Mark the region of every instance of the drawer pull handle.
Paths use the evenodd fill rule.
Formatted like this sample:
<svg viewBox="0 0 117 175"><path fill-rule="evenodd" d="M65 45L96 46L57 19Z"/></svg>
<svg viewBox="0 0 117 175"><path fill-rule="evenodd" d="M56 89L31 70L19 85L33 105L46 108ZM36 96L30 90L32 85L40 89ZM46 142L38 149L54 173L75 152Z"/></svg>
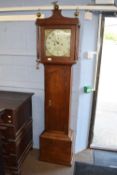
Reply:
<svg viewBox="0 0 117 175"><path fill-rule="evenodd" d="M8 118L11 119L11 117L12 116L8 115Z"/></svg>
<svg viewBox="0 0 117 175"><path fill-rule="evenodd" d="M12 123L12 121L10 120L8 120L8 123Z"/></svg>

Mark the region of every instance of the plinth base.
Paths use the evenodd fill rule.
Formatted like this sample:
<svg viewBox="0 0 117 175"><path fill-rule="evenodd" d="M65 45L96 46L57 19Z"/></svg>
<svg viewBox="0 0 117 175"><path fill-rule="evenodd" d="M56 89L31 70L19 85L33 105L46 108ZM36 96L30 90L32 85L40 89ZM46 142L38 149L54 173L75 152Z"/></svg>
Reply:
<svg viewBox="0 0 117 175"><path fill-rule="evenodd" d="M66 135L62 132L54 132L56 131L50 132L44 132L40 137L40 151L39 160L53 163L65 165L71 166L72 162L72 155L73 157L72 150L72 146L73 134L71 130L70 129L69 135Z"/></svg>

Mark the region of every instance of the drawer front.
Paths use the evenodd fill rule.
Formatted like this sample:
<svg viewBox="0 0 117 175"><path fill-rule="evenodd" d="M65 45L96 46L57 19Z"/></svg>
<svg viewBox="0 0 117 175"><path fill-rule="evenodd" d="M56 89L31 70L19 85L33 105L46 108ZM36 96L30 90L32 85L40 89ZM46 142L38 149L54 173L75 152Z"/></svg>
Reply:
<svg viewBox="0 0 117 175"><path fill-rule="evenodd" d="M8 126L4 125L0 125L0 130L1 138L4 139L15 139L16 135L15 134L15 128L13 127Z"/></svg>
<svg viewBox="0 0 117 175"><path fill-rule="evenodd" d="M13 124L14 123L13 120L13 111L11 110L5 110L4 114L2 116L1 114L0 120L0 124Z"/></svg>
<svg viewBox="0 0 117 175"><path fill-rule="evenodd" d="M9 156L5 155L3 156L5 167L17 167L18 165L18 160L16 156Z"/></svg>
<svg viewBox="0 0 117 175"><path fill-rule="evenodd" d="M26 125L24 129L23 127L19 134L16 138L15 140L3 140L3 151L5 155L16 155L18 159L19 157L20 159L20 157L28 145L32 140L32 122L29 122L28 125Z"/></svg>
<svg viewBox="0 0 117 175"><path fill-rule="evenodd" d="M17 153L16 150L16 143L11 141L4 141L2 142L3 146L3 154L6 155L16 154Z"/></svg>

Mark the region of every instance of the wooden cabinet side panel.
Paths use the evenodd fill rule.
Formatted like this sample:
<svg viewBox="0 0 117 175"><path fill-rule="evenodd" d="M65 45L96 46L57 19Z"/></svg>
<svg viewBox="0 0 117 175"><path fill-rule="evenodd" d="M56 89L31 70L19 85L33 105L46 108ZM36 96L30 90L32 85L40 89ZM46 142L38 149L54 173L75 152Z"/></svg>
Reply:
<svg viewBox="0 0 117 175"><path fill-rule="evenodd" d="M31 98L27 100L18 108L19 109L15 112L14 116L15 114L15 119L16 121L15 120L16 130L19 130L25 122L29 121L32 117L32 107Z"/></svg>

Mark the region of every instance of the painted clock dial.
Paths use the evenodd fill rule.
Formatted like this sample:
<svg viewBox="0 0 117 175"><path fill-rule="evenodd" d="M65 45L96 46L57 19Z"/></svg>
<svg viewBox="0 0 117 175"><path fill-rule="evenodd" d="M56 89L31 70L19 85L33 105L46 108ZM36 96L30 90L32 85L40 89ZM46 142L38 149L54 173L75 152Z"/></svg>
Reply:
<svg viewBox="0 0 117 175"><path fill-rule="evenodd" d="M45 54L46 56L50 56L63 57L61 56L69 57L70 55L71 38L71 30L69 29L46 29L45 32Z"/></svg>

